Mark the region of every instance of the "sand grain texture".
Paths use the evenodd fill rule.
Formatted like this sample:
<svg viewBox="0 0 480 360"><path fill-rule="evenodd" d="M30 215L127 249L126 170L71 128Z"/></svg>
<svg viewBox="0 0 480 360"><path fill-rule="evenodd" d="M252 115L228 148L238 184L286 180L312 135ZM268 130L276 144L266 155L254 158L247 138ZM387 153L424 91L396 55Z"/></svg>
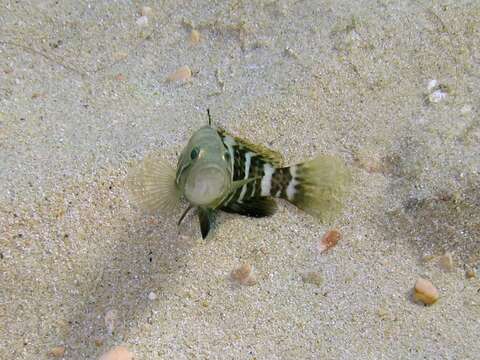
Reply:
<svg viewBox="0 0 480 360"><path fill-rule="evenodd" d="M473 359L479 355L480 304L478 279L465 277L465 268L478 269L480 258L480 133L479 112L480 4L475 1L245 1L223 2L166 0L162 4L101 1L89 2L68 1L0 2L0 306L0 359L36 359L61 345L69 359L96 359L116 345L124 345L139 359L233 358L238 359L358 359L362 358ZM322 224L283 201L272 218L256 219L220 214L214 238L202 242L196 217L189 214L179 229L175 226L182 208L167 216L146 215L129 203L124 182L130 165L155 150L173 165L192 131L207 123L206 108L210 108L214 121L231 132L282 152L290 164L324 153L341 157L352 171L352 187L344 212L331 223ZM429 308L412 302L412 284L420 277L430 279L441 293L441 300ZM242 263L255 264L256 286L236 286L229 279L230 271ZM320 255L311 246L332 227L341 230L343 240L333 249ZM421 260L425 255L454 254L455 265L450 272ZM190 81L165 82L166 76L187 63L194 73ZM322 274L316 284L304 283L302 274ZM202 36L194 47L189 39L193 28ZM149 17L144 27L135 23L141 15ZM104 319L108 311L116 315L112 325ZM157 299L148 299L153 289Z"/></svg>

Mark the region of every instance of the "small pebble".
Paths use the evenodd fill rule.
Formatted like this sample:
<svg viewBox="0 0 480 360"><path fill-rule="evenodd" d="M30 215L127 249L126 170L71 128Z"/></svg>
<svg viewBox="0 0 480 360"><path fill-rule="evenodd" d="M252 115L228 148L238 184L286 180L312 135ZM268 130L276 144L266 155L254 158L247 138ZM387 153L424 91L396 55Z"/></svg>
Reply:
<svg viewBox="0 0 480 360"><path fill-rule="evenodd" d="M323 282L323 278L320 273L316 272L307 272L309 273L302 274L302 279L304 283L307 283L315 285L319 287L321 286Z"/></svg>
<svg viewBox="0 0 480 360"><path fill-rule="evenodd" d="M470 269L469 268L466 272L466 277L467 279L471 279L476 277L476 272L474 270Z"/></svg>
<svg viewBox="0 0 480 360"><path fill-rule="evenodd" d="M200 34L197 30L193 29L192 30L190 34L190 42L193 46L194 45L199 43L201 39Z"/></svg>
<svg viewBox="0 0 480 360"><path fill-rule="evenodd" d="M118 314L116 310L108 310L105 314L105 320L104 318L105 324L105 325L109 334L112 334L114 330L118 318Z"/></svg>
<svg viewBox="0 0 480 360"><path fill-rule="evenodd" d="M337 230L334 229L329 231L323 236L318 245L318 249L320 253L322 253L328 250L336 245L341 238L341 233Z"/></svg>
<svg viewBox="0 0 480 360"><path fill-rule="evenodd" d="M462 114L466 114L471 112L472 110L472 106L468 104L467 104L463 106L460 111L461 113Z"/></svg>
<svg viewBox="0 0 480 360"><path fill-rule="evenodd" d="M437 103L443 100L447 97L447 93L439 89L435 91L428 96L428 99L430 103Z"/></svg>
<svg viewBox="0 0 480 360"><path fill-rule="evenodd" d="M103 339L97 338L94 342L96 347L100 347L102 346L104 342Z"/></svg>
<svg viewBox="0 0 480 360"><path fill-rule="evenodd" d="M115 80L119 81L123 81L125 80L125 76L121 73L119 73L115 76Z"/></svg>
<svg viewBox="0 0 480 360"><path fill-rule="evenodd" d="M430 80L427 86L427 90L430 91L434 89L438 84L438 81L435 79L431 79L433 80Z"/></svg>
<svg viewBox="0 0 480 360"><path fill-rule="evenodd" d="M447 271L453 271L454 267L453 259L451 253L447 253L439 257L439 263L442 268Z"/></svg>
<svg viewBox="0 0 480 360"><path fill-rule="evenodd" d="M99 360L133 360L134 356L126 347L122 346L116 346L105 353L101 356Z"/></svg>
<svg viewBox="0 0 480 360"><path fill-rule="evenodd" d="M187 66L183 66L179 68L174 72L172 73L167 77L168 82L169 81L186 81L191 79L192 75L191 69Z"/></svg>
<svg viewBox="0 0 480 360"><path fill-rule="evenodd" d="M430 281L419 277L415 284L414 291L414 300L423 302L425 304L429 305L434 304L438 300L439 296L438 290L434 286Z"/></svg>
<svg viewBox="0 0 480 360"><path fill-rule="evenodd" d="M146 27L148 24L148 17L146 16L142 16L140 17L136 20L136 24L141 27Z"/></svg>
<svg viewBox="0 0 480 360"><path fill-rule="evenodd" d="M59 346L51 349L48 354L49 356L57 358L63 357L65 353L65 347Z"/></svg>
<svg viewBox="0 0 480 360"><path fill-rule="evenodd" d="M148 295L148 299L152 301L156 300L157 298L157 297L156 293L152 291L152 293L151 291Z"/></svg>
<svg viewBox="0 0 480 360"><path fill-rule="evenodd" d="M144 17L150 16L154 13L153 12L152 8L147 6L143 6L141 10L141 16L146 16Z"/></svg>
<svg viewBox="0 0 480 360"><path fill-rule="evenodd" d="M252 266L246 263L237 268L231 271L231 278L235 281L243 285L245 285L250 286L256 284L256 281L252 274Z"/></svg>

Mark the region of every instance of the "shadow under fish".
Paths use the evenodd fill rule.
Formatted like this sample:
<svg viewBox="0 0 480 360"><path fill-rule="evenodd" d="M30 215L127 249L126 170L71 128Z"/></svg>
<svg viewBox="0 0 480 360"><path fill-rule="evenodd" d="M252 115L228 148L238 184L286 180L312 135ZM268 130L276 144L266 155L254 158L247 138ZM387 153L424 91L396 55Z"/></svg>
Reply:
<svg viewBox="0 0 480 360"><path fill-rule="evenodd" d="M253 217L263 217L273 215L278 208L273 198L284 199L317 218L324 221L329 219L341 209L343 196L350 179L349 173L341 159L325 155L320 155L311 160L284 168L282 154L265 147L234 136L223 129L212 125L209 113L209 124L201 128L194 133L180 155L176 169L162 159L147 156L129 175L128 184L130 192L135 202L145 210L170 212L180 201L183 196L190 204L179 220L179 225L189 210L196 207L203 239L207 237L215 222L215 215L218 210Z"/></svg>

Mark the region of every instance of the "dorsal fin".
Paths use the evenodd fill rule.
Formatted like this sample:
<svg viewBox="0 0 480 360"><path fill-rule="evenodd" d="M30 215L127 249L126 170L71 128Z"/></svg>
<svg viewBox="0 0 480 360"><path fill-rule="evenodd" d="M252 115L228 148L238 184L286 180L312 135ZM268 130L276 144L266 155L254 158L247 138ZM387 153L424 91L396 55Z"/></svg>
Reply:
<svg viewBox="0 0 480 360"><path fill-rule="evenodd" d="M237 137L231 134L224 129L218 127L217 130L220 136L224 137L229 136L234 139L236 143L251 152L258 154L258 156L262 158L267 162L271 163L274 167L283 167L283 156L278 152L270 149L262 145L254 143L242 138Z"/></svg>

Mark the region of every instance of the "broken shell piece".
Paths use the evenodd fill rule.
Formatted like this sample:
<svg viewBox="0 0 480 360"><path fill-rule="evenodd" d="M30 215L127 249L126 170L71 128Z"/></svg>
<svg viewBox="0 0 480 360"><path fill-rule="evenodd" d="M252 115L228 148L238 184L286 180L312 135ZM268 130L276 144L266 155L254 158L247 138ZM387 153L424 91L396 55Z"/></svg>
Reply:
<svg viewBox="0 0 480 360"><path fill-rule="evenodd" d="M430 103L437 103L443 100L447 97L447 93L439 89L435 91L428 96L428 99Z"/></svg>
<svg viewBox="0 0 480 360"><path fill-rule="evenodd" d="M252 266L246 263L237 268L233 270L232 269L231 275L230 273L232 280L233 280L243 285L251 286L252 285L256 284L256 280L252 274Z"/></svg>
<svg viewBox="0 0 480 360"><path fill-rule="evenodd" d="M452 255L451 253L445 253L445 254L439 257L439 263L442 268L447 271L453 271L454 267L454 265Z"/></svg>
<svg viewBox="0 0 480 360"><path fill-rule="evenodd" d="M112 309L113 310L108 310L105 314L104 322L108 332L110 335L113 334L116 324L116 323L118 319L118 315L117 311Z"/></svg>
<svg viewBox="0 0 480 360"><path fill-rule="evenodd" d="M142 16L140 17L136 20L136 24L141 27L146 27L148 24L148 17L146 16Z"/></svg>
<svg viewBox="0 0 480 360"><path fill-rule="evenodd" d="M430 80L427 86L427 90L430 91L432 90L437 86L438 82L436 79L431 79L433 80Z"/></svg>
<svg viewBox="0 0 480 360"><path fill-rule="evenodd" d="M179 68L174 72L170 74L167 78L167 81L172 81L170 82L177 81L187 81L191 79L192 75L191 69L187 66L186 65Z"/></svg>
<svg viewBox="0 0 480 360"><path fill-rule="evenodd" d="M99 360L133 360L134 358L133 354L125 347L123 346L117 346L102 355Z"/></svg>
<svg viewBox="0 0 480 360"><path fill-rule="evenodd" d="M192 30L190 34L190 44L194 45L199 43L201 39L200 33L197 30L193 29Z"/></svg>
<svg viewBox="0 0 480 360"><path fill-rule="evenodd" d="M320 287L321 286L323 282L323 278L321 274L317 272L307 272L309 273L302 274L302 279L304 283L312 284L318 286L316 287Z"/></svg>
<svg viewBox="0 0 480 360"><path fill-rule="evenodd" d="M318 249L320 253L322 253L328 250L336 245L341 238L341 233L337 230L334 229L329 231L323 236L318 245Z"/></svg>
<svg viewBox="0 0 480 360"><path fill-rule="evenodd" d="M65 347L61 346L59 346L51 349L48 354L49 356L57 358L63 357L65 353Z"/></svg>
<svg viewBox="0 0 480 360"><path fill-rule="evenodd" d="M151 16L153 12L152 8L147 6L143 6L141 10L141 16Z"/></svg>
<svg viewBox="0 0 480 360"><path fill-rule="evenodd" d="M439 296L438 290L434 286L430 281L419 277L415 284L414 291L414 301L420 301L427 305L434 304L438 300Z"/></svg>

